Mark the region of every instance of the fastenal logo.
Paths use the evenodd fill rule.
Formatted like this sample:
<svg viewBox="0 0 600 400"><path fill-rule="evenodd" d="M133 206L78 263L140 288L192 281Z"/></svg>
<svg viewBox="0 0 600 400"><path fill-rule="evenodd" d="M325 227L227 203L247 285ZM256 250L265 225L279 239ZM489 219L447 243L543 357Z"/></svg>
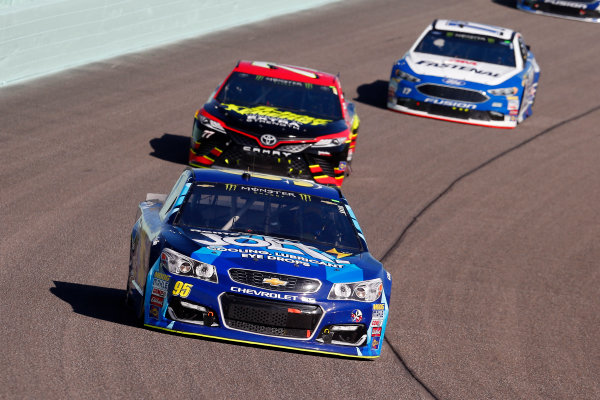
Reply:
<svg viewBox="0 0 600 400"><path fill-rule="evenodd" d="M269 284L269 285L277 287L278 286L285 286L289 282L283 281L275 277L272 278L265 278L263 279L263 283Z"/></svg>
<svg viewBox="0 0 600 400"><path fill-rule="evenodd" d="M265 134L260 137L260 142L266 146L272 146L277 143L277 138L274 136L269 134Z"/></svg>

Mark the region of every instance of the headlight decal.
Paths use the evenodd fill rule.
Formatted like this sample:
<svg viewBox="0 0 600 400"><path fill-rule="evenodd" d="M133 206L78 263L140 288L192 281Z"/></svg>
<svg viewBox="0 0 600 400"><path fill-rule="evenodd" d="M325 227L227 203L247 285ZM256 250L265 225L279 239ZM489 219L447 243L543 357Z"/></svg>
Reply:
<svg viewBox="0 0 600 400"><path fill-rule="evenodd" d="M383 291L383 286L381 278L364 281L343 283L334 283L328 296L328 300L349 300L365 302L374 302L379 299Z"/></svg>
<svg viewBox="0 0 600 400"><path fill-rule="evenodd" d="M518 88L516 87L509 87L507 88L503 88L489 89L488 91L491 95L498 96L509 96L514 95L518 93Z"/></svg>
<svg viewBox="0 0 600 400"><path fill-rule="evenodd" d="M422 80L400 69L396 69L395 74L397 78L413 83L418 83Z"/></svg>
<svg viewBox="0 0 600 400"><path fill-rule="evenodd" d="M209 130L213 130L217 131L221 133L225 133L225 128L218 122L208 118L203 115L199 114L201 115L198 115L198 121L204 128L208 128Z"/></svg>
<svg viewBox="0 0 600 400"><path fill-rule="evenodd" d="M339 146L345 143L346 142L346 138L345 136L343 137L336 138L330 139L324 139L320 140L312 145L312 147L318 148L325 147L334 147Z"/></svg>
<svg viewBox="0 0 600 400"><path fill-rule="evenodd" d="M199 261L191 257L186 256L166 247L161 254L160 259L160 264L162 269L176 275L185 276L215 283L218 283L217 272L215 266L211 264L202 258L205 261Z"/></svg>

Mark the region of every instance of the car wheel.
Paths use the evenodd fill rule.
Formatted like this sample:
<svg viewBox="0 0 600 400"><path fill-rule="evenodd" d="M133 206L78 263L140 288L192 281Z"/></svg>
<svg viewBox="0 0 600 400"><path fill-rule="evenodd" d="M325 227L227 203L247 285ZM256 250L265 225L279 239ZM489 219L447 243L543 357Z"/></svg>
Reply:
<svg viewBox="0 0 600 400"><path fill-rule="evenodd" d="M136 325L143 326L144 322L144 318L145 290L142 296L141 301L137 305L131 293L135 290L132 286L133 275L131 257L130 259L129 266L129 270L126 291L126 295L125 302L128 309L132 315Z"/></svg>

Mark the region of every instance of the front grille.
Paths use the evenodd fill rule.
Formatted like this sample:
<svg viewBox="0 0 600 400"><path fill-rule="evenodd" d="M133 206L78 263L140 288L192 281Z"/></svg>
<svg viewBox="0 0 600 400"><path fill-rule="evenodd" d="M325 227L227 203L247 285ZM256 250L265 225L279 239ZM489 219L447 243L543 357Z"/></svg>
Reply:
<svg viewBox="0 0 600 400"><path fill-rule="evenodd" d="M239 133L234 131L229 130L228 133L229 135L235 143L241 146L250 146L255 148L258 147L262 148L263 147L259 144L259 140ZM286 144L285 140L277 143L277 146L275 146L274 150L287 152L294 153L298 153L304 151L312 145L311 143L291 143Z"/></svg>
<svg viewBox="0 0 600 400"><path fill-rule="evenodd" d="M234 131L228 130L228 134L232 139L235 143L241 146L250 146L257 147L259 146L259 142L257 140L242 134L238 133Z"/></svg>
<svg viewBox="0 0 600 400"><path fill-rule="evenodd" d="M244 284L273 291L304 293L314 293L320 288L321 284L320 280L280 274L257 271L242 269L229 269L229 275L233 281ZM263 282L270 279L275 279L286 283L280 285Z"/></svg>
<svg viewBox="0 0 600 400"><path fill-rule="evenodd" d="M298 178L311 178L310 171L307 163L301 155L293 155L286 158L282 155L275 155L264 153L244 151L242 147L232 143L224 152L215 163L214 165L242 169L249 169L255 172L287 176Z"/></svg>
<svg viewBox="0 0 600 400"><path fill-rule="evenodd" d="M311 338L323 314L322 308L316 305L262 299L229 293L225 293L220 297L225 325L230 328L264 335L286 337L301 339Z"/></svg>
<svg viewBox="0 0 600 400"><path fill-rule="evenodd" d="M489 98L483 92L467 89L457 88L448 86L432 84L424 84L417 87L417 90L424 95L429 96L451 100L475 103L481 103L487 101Z"/></svg>

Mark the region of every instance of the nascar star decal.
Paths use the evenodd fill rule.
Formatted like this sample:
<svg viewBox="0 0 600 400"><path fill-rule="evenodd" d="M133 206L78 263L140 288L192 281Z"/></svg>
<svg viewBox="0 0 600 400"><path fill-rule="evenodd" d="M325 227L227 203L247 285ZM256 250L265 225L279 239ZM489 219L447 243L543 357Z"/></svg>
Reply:
<svg viewBox="0 0 600 400"><path fill-rule="evenodd" d="M339 259L353 255L350 253L344 253L340 252L334 248L326 251L329 253L333 254Z"/></svg>

